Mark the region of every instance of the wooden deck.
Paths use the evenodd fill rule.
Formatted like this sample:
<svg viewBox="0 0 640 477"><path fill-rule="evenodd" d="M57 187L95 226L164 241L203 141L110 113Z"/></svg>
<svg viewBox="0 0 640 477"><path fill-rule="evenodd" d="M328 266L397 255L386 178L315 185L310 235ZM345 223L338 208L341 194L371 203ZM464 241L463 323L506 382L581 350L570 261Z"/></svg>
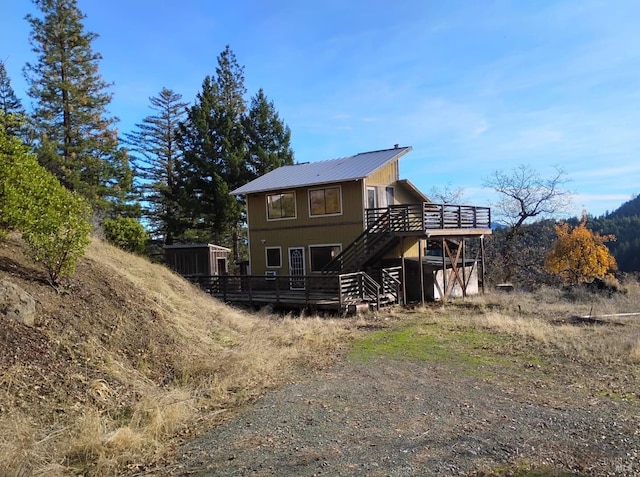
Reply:
<svg viewBox="0 0 640 477"><path fill-rule="evenodd" d="M383 208L367 209L366 213L367 229L385 230L399 236L424 236L428 237L445 236L475 236L491 234L491 212L489 207L484 207L465 205L426 203L395 205Z"/></svg>
<svg viewBox="0 0 640 477"><path fill-rule="evenodd" d="M270 305L278 307L318 310L330 310L344 313L363 305L378 309L385 304L398 303L400 295L400 271L397 267L382 270L383 283L379 284L364 272L335 275L293 276L236 276L232 275L210 276L193 276L187 278L213 296L227 303L238 304L259 307Z"/></svg>
<svg viewBox="0 0 640 477"><path fill-rule="evenodd" d="M433 239L437 238L446 239L455 238L482 237L486 234L491 234L491 225L490 208L484 207L431 203L393 205L385 208L366 209L366 229L324 267L322 272L333 273L354 272L374 266L393 247L405 237Z"/></svg>

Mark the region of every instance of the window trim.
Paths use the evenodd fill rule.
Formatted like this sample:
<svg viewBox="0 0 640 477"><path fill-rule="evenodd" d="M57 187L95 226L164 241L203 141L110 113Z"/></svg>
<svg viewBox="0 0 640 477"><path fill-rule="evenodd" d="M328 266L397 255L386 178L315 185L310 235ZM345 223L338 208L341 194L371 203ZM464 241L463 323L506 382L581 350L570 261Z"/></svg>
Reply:
<svg viewBox="0 0 640 477"><path fill-rule="evenodd" d="M344 211L342 193L342 186L338 184L339 185L333 185L322 187L317 187L308 189L307 193L308 199L308 209L309 217L313 219L314 218L325 217L338 216L343 215ZM312 214L311 205L311 192L321 190L326 190L328 189L338 189L339 195L339 203L340 211L336 213L324 214Z"/></svg>
<svg viewBox="0 0 640 477"><path fill-rule="evenodd" d="M311 248L334 247L339 247L338 255L343 251L342 243L327 243L325 244L318 244L308 245L309 253L309 269L311 273L320 273L322 269L318 270L313 270L313 261L311 253Z"/></svg>
<svg viewBox="0 0 640 477"><path fill-rule="evenodd" d="M292 220L297 219L297 198L295 189L285 191L265 193L265 207L266 217L267 221L271 221ZM269 197L276 195L284 195L287 194L293 194L294 214L295 215L291 216L274 218L270 218L269 213Z"/></svg>
<svg viewBox="0 0 640 477"><path fill-rule="evenodd" d="M283 261L282 258L282 247L280 246L269 246L265 247L265 268L271 268L276 269L282 268ZM269 265L268 254L267 250L268 251L270 249L275 249L279 251L279 260L280 264L276 266L274 265Z"/></svg>

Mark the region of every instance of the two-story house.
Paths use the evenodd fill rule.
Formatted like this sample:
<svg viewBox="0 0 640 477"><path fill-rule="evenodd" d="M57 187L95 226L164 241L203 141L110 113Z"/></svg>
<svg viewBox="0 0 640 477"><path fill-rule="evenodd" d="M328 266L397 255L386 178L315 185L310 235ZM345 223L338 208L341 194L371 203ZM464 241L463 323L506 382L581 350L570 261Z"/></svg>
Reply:
<svg viewBox="0 0 640 477"><path fill-rule="evenodd" d="M428 262L442 264L441 284L434 277L431 284L423 281L424 272L420 273L418 299L425 300L424 288L431 290L426 297L441 298L458 288L463 295L467 287L465 272L469 259L460 254L465 237L481 237L490 232L489 208L434 204L408 180L399 178L399 159L410 151L411 147L396 147L390 149L367 152L342 158L280 167L235 190L231 194L246 196L249 250L249 275L273 280L280 276L287 276L289 290L307 290L307 299L312 276L369 272L380 283L384 280L381 271L384 267L402 267L400 278L406 275L406 259L413 259L422 264ZM407 288L403 282L403 295L406 300ZM440 251L437 257L433 254L434 247ZM416 265L421 272L423 265Z"/></svg>
<svg viewBox="0 0 640 477"><path fill-rule="evenodd" d="M367 228L365 209L383 208L396 204L429 202L428 198L418 190L408 181L399 179L398 161L411 147L399 147L392 149L362 153L349 157L280 167L233 191L233 195L245 195L247 207L250 275L278 274L287 275L307 275L321 272L324 267Z"/></svg>

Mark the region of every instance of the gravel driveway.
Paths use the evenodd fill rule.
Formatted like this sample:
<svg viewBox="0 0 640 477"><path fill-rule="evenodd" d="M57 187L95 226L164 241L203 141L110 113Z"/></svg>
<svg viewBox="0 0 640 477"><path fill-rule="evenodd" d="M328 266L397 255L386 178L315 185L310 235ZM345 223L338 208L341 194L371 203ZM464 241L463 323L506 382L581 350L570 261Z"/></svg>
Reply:
<svg viewBox="0 0 640 477"><path fill-rule="evenodd" d="M173 476L273 476L405 476L482 474L482 470L491 469L499 465L531 464L573 472L565 475L640 475L640 420L637 406L625 402L575 395L569 390L559 399L532 384L509 387L466 375L449 368L428 364L380 359L366 362L344 362L307 380L272 391L227 422L181 448L177 455L179 462L166 472Z"/></svg>

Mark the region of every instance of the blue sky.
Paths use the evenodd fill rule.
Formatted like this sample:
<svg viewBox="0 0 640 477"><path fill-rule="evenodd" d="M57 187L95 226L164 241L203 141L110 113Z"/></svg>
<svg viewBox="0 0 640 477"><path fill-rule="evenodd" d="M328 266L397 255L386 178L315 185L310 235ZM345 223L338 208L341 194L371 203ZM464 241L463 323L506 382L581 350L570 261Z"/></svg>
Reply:
<svg viewBox="0 0 640 477"><path fill-rule="evenodd" d="M244 69L249 97L262 87L292 131L292 143L297 161L303 162L340 157L398 145L414 147L401 161L401 174L428 194L432 187L463 187L467 204L486 205L497 198L481 184L496 169L510 170L521 164L529 165L543 176L552 176L555 164L566 170L575 198L567 215L579 215L582 209L595 216L614 209L640 191L640 20L640 2L625 0L520 1L348 0L303 1L267 0L216 2L205 0L117 0L103 1L77 0L86 17L85 28L100 35L93 47L104 56L99 68L105 81L113 82L110 112L120 118L119 131L128 132L150 112L148 99L165 86L183 95L183 100L192 102L205 76L215 73L217 55L229 44ZM0 60L4 61L14 88L27 108L30 104L22 71L25 62L34 60L28 41L30 28L23 16L35 9L28 0L3 0L0 4Z"/></svg>

